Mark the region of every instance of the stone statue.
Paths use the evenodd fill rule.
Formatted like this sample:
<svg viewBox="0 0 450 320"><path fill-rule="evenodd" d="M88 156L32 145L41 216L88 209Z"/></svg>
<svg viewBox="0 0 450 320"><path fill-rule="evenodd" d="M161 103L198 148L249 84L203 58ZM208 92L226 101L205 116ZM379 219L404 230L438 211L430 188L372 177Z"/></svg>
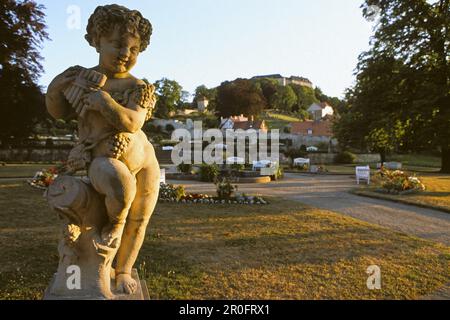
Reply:
<svg viewBox="0 0 450 320"><path fill-rule="evenodd" d="M78 119L79 143L71 152L67 164L67 174L60 176L47 190L48 202L63 222L63 236L59 246L60 261L57 274L49 290L52 298L114 299L119 295L132 295L136 290L138 285L132 276L132 269L144 240L147 225L155 207L159 192L160 170L153 148L142 130L144 123L150 119L155 103L154 86L129 74L136 63L139 53L144 51L149 44L153 26L140 13L118 5L107 5L98 7L89 19L86 40L99 52L99 65L92 68L72 67L56 77L49 86L46 98L48 112L56 119ZM74 265L81 271L80 288L74 288L67 284ZM71 175L81 170L87 170L88 178L81 179Z"/></svg>

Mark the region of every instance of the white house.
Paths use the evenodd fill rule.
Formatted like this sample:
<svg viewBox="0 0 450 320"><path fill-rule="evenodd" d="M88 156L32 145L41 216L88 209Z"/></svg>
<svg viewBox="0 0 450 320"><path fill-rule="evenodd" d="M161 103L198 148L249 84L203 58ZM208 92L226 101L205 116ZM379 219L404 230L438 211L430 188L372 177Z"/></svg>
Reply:
<svg viewBox="0 0 450 320"><path fill-rule="evenodd" d="M221 118L221 123L219 127L219 129L223 130L224 131L233 129L234 125L234 121L230 118Z"/></svg>
<svg viewBox="0 0 450 320"><path fill-rule="evenodd" d="M326 102L323 102L319 104L315 103L310 106L307 111L311 114L314 120L318 121L326 117L326 116L330 116L334 115L334 111L333 107Z"/></svg>
<svg viewBox="0 0 450 320"><path fill-rule="evenodd" d="M197 107L199 112L205 112L207 109L209 104L209 100L207 98L203 97L198 97L197 100Z"/></svg>
<svg viewBox="0 0 450 320"><path fill-rule="evenodd" d="M224 131L235 128L234 127L235 123L240 122L245 122L249 121L248 117L246 117L242 114L238 116L234 116L227 118L225 118L221 117L221 123L219 127L219 129L223 130Z"/></svg>

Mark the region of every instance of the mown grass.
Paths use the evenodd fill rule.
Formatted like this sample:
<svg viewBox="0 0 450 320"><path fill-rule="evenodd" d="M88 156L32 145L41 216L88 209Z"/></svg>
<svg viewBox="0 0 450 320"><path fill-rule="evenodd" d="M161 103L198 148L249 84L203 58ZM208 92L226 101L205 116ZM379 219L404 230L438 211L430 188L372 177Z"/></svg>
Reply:
<svg viewBox="0 0 450 320"><path fill-rule="evenodd" d="M35 174L38 171L52 167L56 165L48 164L6 164L1 166L0 167L0 178L32 178Z"/></svg>
<svg viewBox="0 0 450 320"><path fill-rule="evenodd" d="M346 164L348 165L342 164L340 165L336 164L330 165L322 165L327 171L328 174L349 175L355 175L355 170L356 166L366 166L368 163L360 163L358 164ZM428 167L404 166L404 170L412 173L423 174L436 174L439 170L438 168ZM374 173L378 170L376 163L368 164L372 170L372 173ZM287 171L299 172L301 173L304 171L300 170L293 169L289 166L284 166Z"/></svg>
<svg viewBox="0 0 450 320"><path fill-rule="evenodd" d="M429 207L450 212L450 175L435 174L419 175L420 180L425 184L427 190L411 194L401 195L384 194L376 192L377 186L366 187L362 189L355 190L355 193L367 196L371 196L388 200L392 200L409 204Z"/></svg>
<svg viewBox="0 0 450 320"><path fill-rule="evenodd" d="M392 161L401 162L404 166L409 167L422 167L441 168L441 158L437 156L430 155L416 154L394 154L388 156L388 161Z"/></svg>
<svg viewBox="0 0 450 320"><path fill-rule="evenodd" d="M147 282L152 299L414 299L432 293L442 285L450 281L450 248L362 222L334 213L303 206L299 203L271 198L271 204L266 206L226 206L163 204L158 205L137 264L140 274ZM56 268L58 259L56 248L59 234L56 217L49 211L41 192L33 190L19 182L11 181L0 185L0 241L2 245L2 253L0 257L0 299L40 299ZM380 266L382 271L382 290L372 292L366 288L367 267L374 264Z"/></svg>
<svg viewBox="0 0 450 320"><path fill-rule="evenodd" d="M297 117L285 115L274 112L267 112L261 116L261 120L265 120L266 124L268 125L269 129L277 129L282 130L288 125L293 122L298 122L302 121L302 119Z"/></svg>

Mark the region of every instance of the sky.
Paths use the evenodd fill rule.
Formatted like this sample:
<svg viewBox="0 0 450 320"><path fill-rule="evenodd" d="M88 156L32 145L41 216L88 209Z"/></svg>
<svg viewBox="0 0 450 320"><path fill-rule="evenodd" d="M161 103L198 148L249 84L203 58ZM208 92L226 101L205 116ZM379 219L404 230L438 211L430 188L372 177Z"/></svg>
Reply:
<svg viewBox="0 0 450 320"><path fill-rule="evenodd" d="M141 12L152 23L154 31L149 48L139 56L138 64L132 71L133 75L154 81L164 78L178 81L186 91L193 93L198 85L215 87L224 81L269 74L281 74L288 77L292 75L308 78L327 95L342 97L345 90L354 83L354 70L358 61L358 55L369 48L369 41L374 23L364 20L360 7L362 0L164 0L93 1L37 0L45 6L46 20L51 41L46 41L42 50L44 73L40 80L40 85L47 86L54 77L70 66L77 65L92 67L98 63L98 54L84 39L87 20L97 5L116 3Z"/></svg>

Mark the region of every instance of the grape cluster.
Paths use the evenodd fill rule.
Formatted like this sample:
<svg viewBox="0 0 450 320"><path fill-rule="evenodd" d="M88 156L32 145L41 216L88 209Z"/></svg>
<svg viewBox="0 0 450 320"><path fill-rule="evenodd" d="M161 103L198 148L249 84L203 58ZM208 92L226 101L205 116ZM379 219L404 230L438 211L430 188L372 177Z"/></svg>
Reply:
<svg viewBox="0 0 450 320"><path fill-rule="evenodd" d="M110 144L110 149L111 153L110 157L116 159L120 159L122 156L127 150L128 146L130 142L130 138L125 135L121 133L120 133L111 137Z"/></svg>

